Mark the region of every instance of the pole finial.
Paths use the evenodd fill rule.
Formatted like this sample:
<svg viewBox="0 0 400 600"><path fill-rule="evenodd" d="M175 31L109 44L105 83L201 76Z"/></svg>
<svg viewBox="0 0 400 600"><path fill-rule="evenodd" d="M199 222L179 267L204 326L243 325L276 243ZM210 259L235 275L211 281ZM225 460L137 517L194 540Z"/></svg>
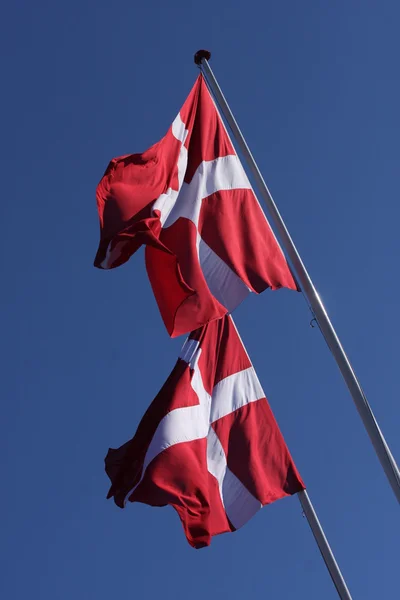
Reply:
<svg viewBox="0 0 400 600"><path fill-rule="evenodd" d="M211 52L207 50L201 49L196 52L194 56L194 61L196 65L200 66L203 58L209 61L211 57Z"/></svg>

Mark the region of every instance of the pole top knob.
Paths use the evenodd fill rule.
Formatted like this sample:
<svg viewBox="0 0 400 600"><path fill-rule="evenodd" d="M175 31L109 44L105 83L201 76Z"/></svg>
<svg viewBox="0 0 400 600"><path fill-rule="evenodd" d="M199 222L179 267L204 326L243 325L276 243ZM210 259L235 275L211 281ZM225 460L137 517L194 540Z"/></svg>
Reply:
<svg viewBox="0 0 400 600"><path fill-rule="evenodd" d="M196 52L194 56L194 61L196 65L200 66L203 58L209 61L211 57L211 52L207 50L203 49L201 49Z"/></svg>

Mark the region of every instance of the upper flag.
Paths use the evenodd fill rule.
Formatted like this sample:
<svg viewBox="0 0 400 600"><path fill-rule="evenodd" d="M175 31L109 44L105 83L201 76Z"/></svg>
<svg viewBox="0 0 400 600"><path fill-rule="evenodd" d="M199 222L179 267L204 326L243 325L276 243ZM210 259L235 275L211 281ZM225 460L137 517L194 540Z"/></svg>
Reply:
<svg viewBox="0 0 400 600"><path fill-rule="evenodd" d="M225 316L192 333L185 343L175 367L163 387L146 412L133 438L118 449L110 449L105 460L106 470L112 484L107 498L113 497L116 504L123 508L127 501L144 503L154 506L172 505L179 514L188 542L196 548L210 545L212 536L241 528L262 506L303 490L304 486L266 399L256 374L230 316Z"/></svg>
<svg viewBox="0 0 400 600"><path fill-rule="evenodd" d="M182 108L164 138L142 154L125 155L112 160L97 188L97 201L101 230L101 238L94 265L105 270L124 264L142 244L146 244L146 267L159 309L169 334L174 337L194 330L234 309L251 292L259 293L268 288L297 288L282 251L253 192L201 74Z"/></svg>

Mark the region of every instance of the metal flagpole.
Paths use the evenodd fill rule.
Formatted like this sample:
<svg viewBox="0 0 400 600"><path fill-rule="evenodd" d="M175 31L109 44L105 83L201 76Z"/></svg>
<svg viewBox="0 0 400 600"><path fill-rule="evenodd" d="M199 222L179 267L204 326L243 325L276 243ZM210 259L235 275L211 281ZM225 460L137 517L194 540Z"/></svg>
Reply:
<svg viewBox="0 0 400 600"><path fill-rule="evenodd" d="M299 500L318 546L327 568L341 600L351 600L352 598L345 581L328 542L306 490L305 490L298 493Z"/></svg>
<svg viewBox="0 0 400 600"><path fill-rule="evenodd" d="M380 429L365 395L329 318L322 302L304 265L257 165L212 71L208 61L211 55L207 50L199 50L195 55L195 62L200 68L222 112L232 131L238 145L256 182L260 193L266 203L270 215L278 231L282 243L294 268L303 293L317 322L326 342L334 357L345 381L382 466L399 503L400 503L400 472Z"/></svg>

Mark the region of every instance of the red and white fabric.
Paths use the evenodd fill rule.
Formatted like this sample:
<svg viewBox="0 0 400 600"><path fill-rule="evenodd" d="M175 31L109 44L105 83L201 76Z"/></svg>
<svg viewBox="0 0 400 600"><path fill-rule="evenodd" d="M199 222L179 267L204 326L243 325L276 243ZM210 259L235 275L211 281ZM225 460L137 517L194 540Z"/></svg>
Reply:
<svg viewBox="0 0 400 600"><path fill-rule="evenodd" d="M123 156L112 160L97 188L97 200L101 232L100 243L94 265L105 270L124 264L142 244L146 244L146 268L163 320L171 337L187 333L230 312L251 292L259 293L267 288L276 289L285 287L296 290L296 285L280 247L253 192L202 76L200 76L165 137L143 153Z"/></svg>
<svg viewBox="0 0 400 600"><path fill-rule="evenodd" d="M207 325L190 335L184 345L176 366L161 390L146 412L133 438L118 449L110 449L105 460L106 470L112 482L108 497L113 497L116 504L123 508L127 501L144 503L154 506L172 505L178 513L189 543L196 548L209 545L212 536L237 529L246 523L261 507L285 496L299 492L304 486L266 399L256 374L230 317L225 317Z"/></svg>

